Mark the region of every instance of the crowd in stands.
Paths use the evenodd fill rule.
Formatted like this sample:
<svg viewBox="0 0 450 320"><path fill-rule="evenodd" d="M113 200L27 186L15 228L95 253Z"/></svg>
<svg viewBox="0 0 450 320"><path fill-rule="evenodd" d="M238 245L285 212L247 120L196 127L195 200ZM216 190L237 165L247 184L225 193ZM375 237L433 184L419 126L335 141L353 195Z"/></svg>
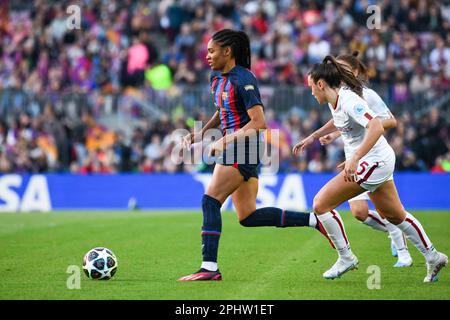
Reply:
<svg viewBox="0 0 450 320"><path fill-rule="evenodd" d="M211 169L204 165L175 165L170 156L175 145L171 133L178 128L190 129L189 117L205 122L209 119L204 111L175 118L165 114L158 118L142 118L133 130L131 136L99 124L94 111L85 109L76 117L54 106L62 93L121 94L130 87L140 91L146 88L163 92L175 86L208 83L210 70L205 60L207 42L214 32L223 28L244 29L250 36L252 47L252 69L261 85L278 85L305 86L305 77L311 65L329 54L337 55L358 49L369 70L371 83L388 85L387 105L404 104L417 94L435 100L445 94L450 86L450 6L442 1L422 0L378 1L356 0L329 1L283 0L278 1L262 0L247 1L215 0L164 0L160 1L108 0L79 1L81 17L80 29L68 29L67 24L69 1L18 1L0 0L0 98L2 90L22 90L32 95L52 97L45 105L26 110L12 110L0 101L0 121L0 172L74 172L83 173L203 171ZM396 114L399 126L385 134L397 154L397 170L450 172L449 103L445 107L432 108L417 118L413 111ZM281 129L280 149L281 171L321 172L334 170L343 157L340 139L325 148L317 142L300 157L292 157L291 146L322 125L323 119L316 110L309 112L293 109L281 114L272 106L266 106L266 116L270 128ZM381 20L378 29L372 29L367 23L371 13L366 13L367 5L378 4Z"/></svg>

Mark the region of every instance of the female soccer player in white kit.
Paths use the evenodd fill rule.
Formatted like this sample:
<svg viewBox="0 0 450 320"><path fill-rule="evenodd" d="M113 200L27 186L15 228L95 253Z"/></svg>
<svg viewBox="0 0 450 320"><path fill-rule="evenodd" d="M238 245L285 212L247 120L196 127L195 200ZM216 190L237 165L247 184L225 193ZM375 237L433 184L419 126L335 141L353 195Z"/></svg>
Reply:
<svg viewBox="0 0 450 320"><path fill-rule="evenodd" d="M395 155L393 150L382 135L384 131L381 121L363 98L363 86L361 81L354 76L350 69L338 63L334 57L328 56L319 64L315 64L310 72L312 94L317 100L319 104L329 103L334 123L329 123L315 132L314 138L319 138L338 129L341 133L343 141L346 160L343 172L337 175L326 184L316 195L313 202L313 210L322 224L338 252L338 258L335 264L323 274L324 278L331 279L337 278L348 271L357 268L358 260L351 250L345 231L344 224L335 208L344 202L366 191L370 191L369 195L377 210L390 222L396 225L418 249L424 255L427 265L427 272L424 282L434 282L442 268L448 264L448 257L436 250L419 221L404 209L397 192L393 179L393 174L395 163ZM293 149L294 155L304 146L300 142Z"/></svg>
<svg viewBox="0 0 450 320"><path fill-rule="evenodd" d="M392 255L398 257L398 261L394 265L394 267L407 267L412 266L413 261L407 247L406 240L402 231L383 217L375 210L369 210L368 202L370 199L367 191L347 201L348 202L353 216L364 224L376 230L387 232L391 240ZM373 90L365 86L363 88L363 98L382 121L383 126L385 130L396 127L396 122L395 118L379 95ZM351 55L342 55L337 57L337 62L350 68L355 76L365 82L368 81L367 67L357 58L359 53L358 51L354 51ZM338 130L319 138L320 142L323 146L329 144L341 135Z"/></svg>

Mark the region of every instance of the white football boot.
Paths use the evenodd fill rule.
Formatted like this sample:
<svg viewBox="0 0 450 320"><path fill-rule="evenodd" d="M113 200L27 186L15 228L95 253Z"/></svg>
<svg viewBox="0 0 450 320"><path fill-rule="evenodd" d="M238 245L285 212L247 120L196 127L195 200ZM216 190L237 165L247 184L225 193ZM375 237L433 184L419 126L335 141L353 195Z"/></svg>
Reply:
<svg viewBox="0 0 450 320"><path fill-rule="evenodd" d="M424 277L424 282L428 283L431 282L436 282L438 279L438 275L442 268L443 269L448 263L448 258L445 254L438 252L437 253L438 257L435 261L431 263L427 262L427 274L425 278Z"/></svg>
<svg viewBox="0 0 450 320"><path fill-rule="evenodd" d="M327 271L323 273L323 277L327 279L332 279L339 278L344 274L349 271L355 269L357 269L358 265L358 261L357 257L353 254L350 258L343 258L339 257L335 264L328 270Z"/></svg>
<svg viewBox="0 0 450 320"><path fill-rule="evenodd" d="M398 260L394 265L394 267L410 267L413 265L413 261L408 249L406 248L402 250L398 250Z"/></svg>

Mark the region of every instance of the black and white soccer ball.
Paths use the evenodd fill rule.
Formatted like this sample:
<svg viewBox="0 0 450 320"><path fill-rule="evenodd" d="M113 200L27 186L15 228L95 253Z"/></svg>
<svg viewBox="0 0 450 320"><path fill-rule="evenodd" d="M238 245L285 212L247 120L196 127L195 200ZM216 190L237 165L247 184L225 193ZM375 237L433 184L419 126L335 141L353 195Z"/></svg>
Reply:
<svg viewBox="0 0 450 320"><path fill-rule="evenodd" d="M83 269L88 278L92 279L103 280L108 280L112 278L117 271L118 261L114 253L110 249L102 247L98 247L92 249L86 253L83 259Z"/></svg>

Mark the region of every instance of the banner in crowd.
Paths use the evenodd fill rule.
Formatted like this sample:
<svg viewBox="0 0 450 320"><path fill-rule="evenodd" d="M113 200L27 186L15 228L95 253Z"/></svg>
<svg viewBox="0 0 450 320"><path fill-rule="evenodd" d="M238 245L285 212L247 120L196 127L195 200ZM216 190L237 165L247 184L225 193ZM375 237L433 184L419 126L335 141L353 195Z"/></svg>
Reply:
<svg viewBox="0 0 450 320"><path fill-rule="evenodd" d="M58 210L143 209L200 209L202 195L211 178L211 174L153 174L83 175L60 174L34 175L0 174L0 212L17 212ZM307 210L311 209L315 194L332 178L333 174L281 174L277 175L260 175L257 201L257 207L272 206L295 210ZM450 174L428 174L398 173L394 177L403 205L409 209L450 209L450 199L448 191L450 187ZM224 204L223 209L233 209L230 197ZM344 203L339 208L348 208L348 203Z"/></svg>

